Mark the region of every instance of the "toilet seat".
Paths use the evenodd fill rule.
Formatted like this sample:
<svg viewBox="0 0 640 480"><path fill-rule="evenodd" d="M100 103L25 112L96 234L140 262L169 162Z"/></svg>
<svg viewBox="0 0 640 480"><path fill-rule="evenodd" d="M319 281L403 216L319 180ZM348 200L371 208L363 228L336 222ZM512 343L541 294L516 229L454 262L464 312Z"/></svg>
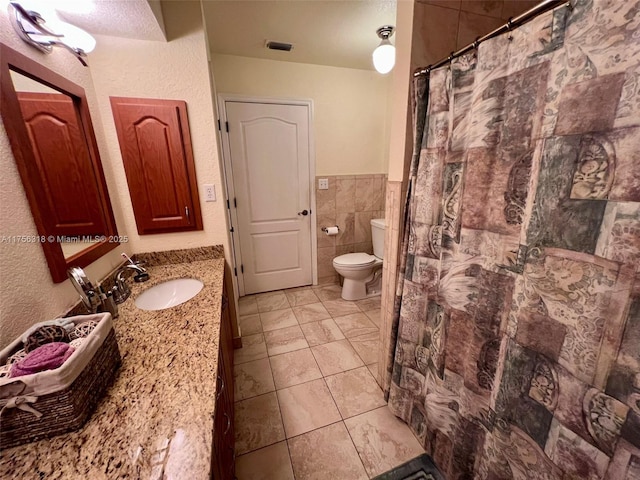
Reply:
<svg viewBox="0 0 640 480"><path fill-rule="evenodd" d="M373 255L362 253L349 253L333 258L333 264L342 267L350 268L365 267L373 265L378 258Z"/></svg>

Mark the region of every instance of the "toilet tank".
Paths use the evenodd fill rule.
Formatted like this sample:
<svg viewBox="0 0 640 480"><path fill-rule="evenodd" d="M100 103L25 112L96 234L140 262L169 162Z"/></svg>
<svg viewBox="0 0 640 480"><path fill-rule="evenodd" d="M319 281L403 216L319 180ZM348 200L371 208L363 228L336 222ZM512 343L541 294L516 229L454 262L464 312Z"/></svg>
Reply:
<svg viewBox="0 0 640 480"><path fill-rule="evenodd" d="M372 219L370 223L371 223L372 238L373 248L373 252L376 257L383 259L384 251L385 227L385 219Z"/></svg>

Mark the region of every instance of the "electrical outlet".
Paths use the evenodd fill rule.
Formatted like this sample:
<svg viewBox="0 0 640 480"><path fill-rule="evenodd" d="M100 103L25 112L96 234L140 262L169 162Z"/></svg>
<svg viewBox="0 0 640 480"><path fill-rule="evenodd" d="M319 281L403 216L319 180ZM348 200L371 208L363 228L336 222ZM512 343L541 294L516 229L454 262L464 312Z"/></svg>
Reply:
<svg viewBox="0 0 640 480"><path fill-rule="evenodd" d="M208 202L215 202L216 200L215 185L211 184L206 184L204 185L203 185L205 192L205 201Z"/></svg>
<svg viewBox="0 0 640 480"><path fill-rule="evenodd" d="M318 189L321 190L328 190L329 188L329 183L327 178L322 178L324 179L318 179Z"/></svg>

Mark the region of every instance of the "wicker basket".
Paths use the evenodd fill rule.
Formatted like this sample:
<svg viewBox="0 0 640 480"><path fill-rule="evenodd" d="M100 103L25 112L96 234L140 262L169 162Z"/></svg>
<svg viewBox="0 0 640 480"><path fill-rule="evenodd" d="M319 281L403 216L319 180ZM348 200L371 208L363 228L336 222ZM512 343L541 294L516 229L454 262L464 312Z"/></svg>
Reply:
<svg viewBox="0 0 640 480"><path fill-rule="evenodd" d="M33 413L16 408L4 409L0 422L0 450L79 429L87 421L97 404L113 381L121 359L114 331L108 317L109 329L105 339L95 352L82 371L68 387L38 397L36 402L31 405L43 415L38 418ZM0 399L0 406L4 406L8 401Z"/></svg>

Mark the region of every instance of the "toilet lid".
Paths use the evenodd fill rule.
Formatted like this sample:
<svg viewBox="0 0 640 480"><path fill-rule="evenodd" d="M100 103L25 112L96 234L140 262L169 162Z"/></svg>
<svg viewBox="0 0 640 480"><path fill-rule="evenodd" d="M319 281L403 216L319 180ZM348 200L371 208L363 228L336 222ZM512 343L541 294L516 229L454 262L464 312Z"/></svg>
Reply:
<svg viewBox="0 0 640 480"><path fill-rule="evenodd" d="M338 256L333 261L335 264L348 266L361 265L368 265L374 263L376 258L375 256L364 253L351 253Z"/></svg>

